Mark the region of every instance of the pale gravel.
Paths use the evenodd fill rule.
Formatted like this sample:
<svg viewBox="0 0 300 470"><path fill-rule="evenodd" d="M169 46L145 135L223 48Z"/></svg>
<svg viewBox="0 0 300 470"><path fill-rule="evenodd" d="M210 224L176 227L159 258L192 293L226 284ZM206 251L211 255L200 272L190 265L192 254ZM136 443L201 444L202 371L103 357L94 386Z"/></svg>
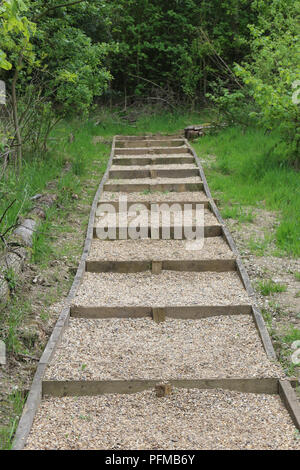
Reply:
<svg viewBox="0 0 300 470"><path fill-rule="evenodd" d="M221 316L197 320L167 319L164 323L156 324L151 318L133 319L71 319L68 327L46 373L46 380L172 380L237 377L241 378L260 377L277 377L284 378L284 374L280 366L269 360L264 350L252 317L247 315L238 316Z"/></svg>
<svg viewBox="0 0 300 470"><path fill-rule="evenodd" d="M109 169L112 170L119 170L123 171L124 170L128 171L141 170L157 170L164 169L162 170L187 169L198 169L198 167L194 164L153 164L151 165L132 165L128 166L122 165L114 165Z"/></svg>
<svg viewBox="0 0 300 470"><path fill-rule="evenodd" d="M186 240L152 240L148 239L144 240L121 240L109 241L93 240L88 260L111 260L116 261L161 259L162 260L180 260L225 259L235 258L234 254L222 237L210 237L204 239L204 244L202 249L198 250L189 250Z"/></svg>
<svg viewBox="0 0 300 470"><path fill-rule="evenodd" d="M155 191L150 193L138 192L133 193L117 192L112 192L104 191L101 196L99 202L115 201L115 202L119 201L119 197L126 197L128 201L138 201L153 202L174 201L178 201L201 202L209 200L203 191L189 192L179 192L171 191L161 192Z"/></svg>
<svg viewBox="0 0 300 470"><path fill-rule="evenodd" d="M164 158L170 158L168 157L175 158L173 157L179 158L190 157L194 156L190 153L185 152L183 153L169 154L167 153L163 154L149 153L129 154L118 154L118 149L116 149L115 156L117 158L157 158L155 159Z"/></svg>
<svg viewBox="0 0 300 470"><path fill-rule="evenodd" d="M186 450L223 449L300 450L300 442L290 417L278 396L249 394L220 390L174 389L173 394L165 398L157 398L153 390L130 395L109 394L96 397L62 398L45 398L39 408L26 446L26 450L33 449L37 450L58 449L74 450L85 449L137 450L141 449L154 450Z"/></svg>
<svg viewBox="0 0 300 470"><path fill-rule="evenodd" d="M133 274L101 273L85 273L82 283L73 302L74 305L87 306L143 306L147 307L164 306L227 305L234 305L251 304L251 301L237 273L233 272L220 273L204 272L206 273L164 271L160 274L153 276L149 271Z"/></svg>
<svg viewBox="0 0 300 470"><path fill-rule="evenodd" d="M125 185L132 184L149 184L153 185L160 184L196 184L202 182L200 176L192 176L194 177L178 178L169 178L165 177L149 178L139 178L123 179L117 178L109 179L105 184L115 184L117 183Z"/></svg>
<svg viewBox="0 0 300 470"><path fill-rule="evenodd" d="M173 208L176 210L159 210L159 221L161 226L164 222L165 226L169 225L169 219L170 221L170 225L188 226L197 224L197 226L215 226L220 224L212 212L208 209L204 209L204 215L202 212L201 206L198 211L185 209L183 211L181 206ZM151 214L153 213L154 218L153 221L153 225L156 226L156 215L154 215L157 211L154 208L149 211L142 203L139 208L138 205L134 210L131 205L127 213L127 221L128 223L136 221L137 226L147 226L152 223ZM97 216L95 219L95 226L98 227L116 226L124 226L124 213L122 213L121 223L119 223L120 213L116 212L109 213L101 209L101 203L97 209ZM202 215L204 216L203 223L202 222Z"/></svg>

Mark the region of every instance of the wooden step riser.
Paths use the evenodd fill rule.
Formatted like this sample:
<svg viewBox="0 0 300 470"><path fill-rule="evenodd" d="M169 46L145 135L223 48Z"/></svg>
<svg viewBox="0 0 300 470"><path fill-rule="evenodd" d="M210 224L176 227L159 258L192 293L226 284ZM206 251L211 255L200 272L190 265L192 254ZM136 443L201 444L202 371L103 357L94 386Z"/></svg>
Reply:
<svg viewBox="0 0 300 470"><path fill-rule="evenodd" d="M203 183L174 183L148 184L136 183L130 184L106 183L104 186L104 191L109 192L119 192L128 193L149 191L150 192L163 192L167 191L176 192L188 192L203 191Z"/></svg>
<svg viewBox="0 0 300 470"><path fill-rule="evenodd" d="M78 396L97 396L105 394L130 394L142 392L148 390L155 389L155 386L162 382L158 380L132 380L128 381L124 380L102 381L53 381L43 380L42 387L42 395L55 397ZM252 378L248 379L242 378L207 378L205 379L183 380L171 380L167 382L176 388L187 389L202 389L207 390L218 389L234 391L244 393L249 393L275 395L279 394L279 380L276 378Z"/></svg>
<svg viewBox="0 0 300 470"><path fill-rule="evenodd" d="M113 164L116 165L128 166L135 165L141 166L145 165L177 164L194 164L195 162L194 157L154 157L152 158L148 157L126 158L122 158L118 157L113 159Z"/></svg>
<svg viewBox="0 0 300 470"><path fill-rule="evenodd" d="M155 148L151 147L153 148L131 148L119 149L115 149L115 156L120 155L139 155L150 154L154 155L165 154L190 154L190 150L186 147L169 147L161 148L163 147Z"/></svg>
<svg viewBox="0 0 300 470"><path fill-rule="evenodd" d="M213 225L209 226L204 226L204 236L205 238L221 236L222 234L222 227L219 225ZM123 227L116 227L116 240L124 240L123 234L126 233L127 237L125 239L130 239L128 232L128 228L126 229ZM151 227L142 227L141 230L143 234L145 233L144 239L158 239L151 236ZM180 233L178 227L170 226L170 237L167 239L173 240L179 238L174 238L175 233ZM159 240L163 239L163 228L159 227ZM97 234L97 227L94 227L94 239L100 239ZM196 230L196 226L185 228L186 231ZM186 240L184 232L184 226L182 229L182 236L181 240ZM119 239L121 230L122 238ZM110 241L112 239L107 239Z"/></svg>
<svg viewBox="0 0 300 470"><path fill-rule="evenodd" d="M163 260L159 262L161 270L167 270L185 272L231 272L237 270L236 261L233 259L219 259L215 260ZM86 261L86 272L97 273L111 272L114 273L137 273L152 270L153 272L153 267L152 260L132 261L104 261L92 260L90 261Z"/></svg>
<svg viewBox="0 0 300 470"><path fill-rule="evenodd" d="M156 141L163 140L165 141L184 140L184 138L183 134L176 134L172 135L151 135L131 136L116 136L115 142L117 146L120 143L134 142L143 140L146 141Z"/></svg>
<svg viewBox="0 0 300 470"><path fill-rule="evenodd" d="M130 148L137 148L158 147L179 147L184 145L185 143L183 139L173 140L168 140L162 139L164 140L147 140L125 141L117 141L116 144L115 148L117 149Z"/></svg>
<svg viewBox="0 0 300 470"><path fill-rule="evenodd" d="M195 320L219 316L242 315L252 315L252 305L238 305L214 306L200 305L198 306L165 306L161 307L164 311L167 318L180 319L190 319ZM71 306L70 313L71 317L76 318L94 319L113 318L153 318L153 311L152 307L134 306L120 306L116 307L98 306L84 306L77 305Z"/></svg>
<svg viewBox="0 0 300 470"><path fill-rule="evenodd" d="M146 169L136 170L109 170L109 179L126 179L147 178L185 178L189 177L200 176L198 168L192 169L166 169L150 170Z"/></svg>

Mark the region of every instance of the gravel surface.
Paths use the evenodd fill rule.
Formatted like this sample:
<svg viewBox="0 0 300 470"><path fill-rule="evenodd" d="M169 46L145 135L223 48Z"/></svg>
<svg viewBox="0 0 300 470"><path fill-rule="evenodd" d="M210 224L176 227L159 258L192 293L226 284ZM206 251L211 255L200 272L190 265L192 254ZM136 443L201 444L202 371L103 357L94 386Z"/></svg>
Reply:
<svg viewBox="0 0 300 470"><path fill-rule="evenodd" d="M174 260L224 259L234 258L234 254L222 237L211 237L204 239L204 244L203 249L194 251L187 249L187 242L182 240L125 240L107 241L93 240L88 260L150 260L154 259L169 260Z"/></svg>
<svg viewBox="0 0 300 470"><path fill-rule="evenodd" d="M159 211L160 226L163 223L168 225L170 219L170 226L177 225L181 226L184 222L188 226L197 224L199 226L220 225L220 224L212 212L208 209L204 209L204 225L203 223L201 206L198 211L185 209L183 211L179 205L179 210L167 210ZM137 226L148 226L151 221L151 213L155 217L155 207L150 211L141 204L140 208L136 207L134 211L131 205L127 213L127 219L128 223L136 220ZM119 225L119 213L117 212L108 213L104 211L101 211L101 205L99 205L97 211L97 216L95 219L95 226L104 227L113 225L117 223L117 226L124 226L124 219ZM153 223L156 227L156 218L153 218ZM199 215L197 216L197 211ZM124 217L123 213L122 217Z"/></svg>
<svg viewBox="0 0 300 470"><path fill-rule="evenodd" d="M134 155L128 154L118 154L117 148L116 150L115 157L118 158L157 158L155 159L163 158L167 158L172 157L172 158L176 157L177 158L190 157L194 156L192 154L184 152L182 153L170 154L164 153L166 154L149 153L145 153L133 154Z"/></svg>
<svg viewBox="0 0 300 470"><path fill-rule="evenodd" d="M159 184L182 184L187 183L194 184L202 182L200 176L193 176L195 177L177 178L158 177L156 178L148 178L120 179L109 179L105 184L115 184L117 183L126 185L131 184L150 184L154 185Z"/></svg>
<svg viewBox="0 0 300 470"><path fill-rule="evenodd" d="M149 271L135 274L98 273L85 273L83 281L74 300L73 304L83 306L182 306L205 305L238 305L251 303L246 291L243 286L237 273L233 272L220 273L204 272L206 273L164 271L160 274L153 276Z"/></svg>
<svg viewBox="0 0 300 470"><path fill-rule="evenodd" d="M174 191L159 192L155 191L150 193L149 192L145 193L145 192L138 193L110 192L104 191L102 194L99 202L108 201L119 201L119 197L127 197L127 201L142 201L151 202L176 201L190 201L188 202L206 201L207 197L203 191L192 192L172 192Z"/></svg>
<svg viewBox="0 0 300 470"><path fill-rule="evenodd" d="M247 315L216 317L197 320L176 320L168 318L164 323L156 324L151 318L135 319L105 319L101 320L77 319L70 319L69 327L64 336L46 373L47 380L129 380L148 379L158 380L238 377L242 378L257 377L284 377L281 367L268 359L265 353L252 317Z"/></svg>
<svg viewBox="0 0 300 470"><path fill-rule="evenodd" d="M281 449L300 450L300 441L296 434L296 430L287 412L278 396L249 394L219 390L183 390L175 389L171 395L165 398L157 398L152 390L130 395L107 394L98 397L62 398L52 398L44 399L39 409L25 449L91 449L134 450L142 449L165 450L180 449L184 450L209 449L258 449L273 450Z"/></svg>
<svg viewBox="0 0 300 470"><path fill-rule="evenodd" d="M157 170L161 169L165 170L184 169L198 169L198 167L194 164L153 164L151 165L132 165L128 166L122 165L114 165L109 169L112 170L119 170L123 171L124 170L128 171L135 170Z"/></svg>

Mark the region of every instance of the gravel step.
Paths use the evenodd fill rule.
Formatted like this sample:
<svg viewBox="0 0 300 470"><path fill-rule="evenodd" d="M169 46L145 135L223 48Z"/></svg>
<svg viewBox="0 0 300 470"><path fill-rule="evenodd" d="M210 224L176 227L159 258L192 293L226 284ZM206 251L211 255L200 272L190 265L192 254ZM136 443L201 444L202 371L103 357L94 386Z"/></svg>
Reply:
<svg viewBox="0 0 300 470"><path fill-rule="evenodd" d="M165 170L172 169L170 170L177 169L196 169L199 171L198 167L194 164L188 163L187 164L183 163L179 163L175 164L170 164L167 166L163 164L143 165L131 165L128 170L132 171L139 170L157 170L161 169ZM126 166L122 165L113 164L111 167L111 170L116 170L127 171L127 170Z"/></svg>
<svg viewBox="0 0 300 470"><path fill-rule="evenodd" d="M203 273L163 271L160 275L153 275L147 272L132 274L102 273L85 273L82 283L73 302L73 306L85 306L130 307L134 306L151 307L174 306L194 306L203 305L212 306L217 305L221 307L226 306L242 305L251 303L248 295L237 273L233 272L223 273L217 273L207 272Z"/></svg>
<svg viewBox="0 0 300 470"><path fill-rule="evenodd" d="M189 148L184 146L174 147L160 147L154 146L156 147L145 148L141 147L133 148L122 148L124 149L116 148L115 151L115 156L124 155L161 155L190 154L190 152Z"/></svg>
<svg viewBox="0 0 300 470"><path fill-rule="evenodd" d="M195 160L193 156L189 156L187 154L179 155L181 154L177 155L170 156L170 155L165 156L161 155L156 157L152 157L148 155L144 156L126 156L126 155L119 157L115 157L113 160L113 164L124 166L122 165L138 165L142 166L146 165L150 165L150 166L158 164L162 165L171 164L180 164L178 163L187 164L194 164Z"/></svg>
<svg viewBox="0 0 300 470"><path fill-rule="evenodd" d="M161 177L155 178L145 178L125 179L109 179L104 185L104 191L115 192L127 192L160 191L158 192L171 191L182 192L203 190L203 185L200 176L192 176L194 177L179 178L166 178Z"/></svg>
<svg viewBox="0 0 300 470"><path fill-rule="evenodd" d="M198 320L180 320L170 319L158 324L149 318L137 319L70 319L69 326L46 372L45 380L65 381L70 380L160 380L165 381L187 379L218 378L285 377L281 367L268 359L259 337L252 317L247 315L215 317Z"/></svg>
<svg viewBox="0 0 300 470"><path fill-rule="evenodd" d="M184 139L156 139L154 140L150 139L144 140L146 139L142 139L140 140L133 140L129 141L123 140L117 140L116 143L116 149L123 148L134 148L155 147L179 147L185 145L185 143Z"/></svg>
<svg viewBox="0 0 300 470"><path fill-rule="evenodd" d="M125 219L130 223L137 220L140 226L146 226L150 221L152 216L156 215L160 225L169 223L177 226L181 224L185 221L187 225L193 225L202 221L199 218L201 213L203 217L204 225L220 225L220 224L212 212L208 209L202 208L200 204L198 210L186 208L182 209L179 205L173 204L170 206L164 206L159 210L160 206L152 206L151 210L146 209L142 202L139 206L138 202L135 206L129 206L129 212L116 212L108 213L106 206L98 205L97 216L95 219L95 226L110 226L116 222L118 226L123 226ZM156 219L153 218L153 223L156 223Z"/></svg>
<svg viewBox="0 0 300 470"><path fill-rule="evenodd" d="M43 400L38 410L27 444L26 449L76 449L151 450L190 450L243 449L279 450L300 450L300 442L296 434L296 430L279 396L275 395L260 395L222 390L174 389L170 396L158 399L154 391L150 390L130 395L109 394L96 397L64 398L48 398Z"/></svg>
<svg viewBox="0 0 300 470"><path fill-rule="evenodd" d="M222 237L213 237L205 239L203 248L195 251L189 250L186 241L178 240L133 240L105 241L94 240L87 261L105 260L110 261L145 260L199 260L226 259L235 258L234 254Z"/></svg>
<svg viewBox="0 0 300 470"><path fill-rule="evenodd" d="M171 191L167 191L163 192L155 191L149 192L151 191L138 192L133 194L124 192L116 192L104 191L101 196L99 203L105 201L111 201L118 202L120 197L126 197L128 201L139 202L148 202L152 203L159 202L178 202L185 203L196 202L201 203L208 200L206 194L202 191L179 192Z"/></svg>
<svg viewBox="0 0 300 470"><path fill-rule="evenodd" d="M134 182L136 179L157 178L173 178L178 179L196 176L195 177L199 176L199 169L193 165L191 168L182 168L184 169L177 168L173 169L169 166L162 169L146 169L140 166L138 170L131 167L118 167L121 169L112 168L109 172L109 179L132 179Z"/></svg>

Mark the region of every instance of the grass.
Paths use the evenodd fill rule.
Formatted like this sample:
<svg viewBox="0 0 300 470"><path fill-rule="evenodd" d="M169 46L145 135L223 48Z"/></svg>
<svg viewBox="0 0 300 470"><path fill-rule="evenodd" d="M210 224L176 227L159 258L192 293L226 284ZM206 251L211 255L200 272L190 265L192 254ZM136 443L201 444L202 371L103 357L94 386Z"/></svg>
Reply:
<svg viewBox="0 0 300 470"><path fill-rule="evenodd" d="M267 296L276 293L286 292L287 288L287 286L282 284L277 283L272 280L261 280L263 281L258 281L257 284L258 289L263 296Z"/></svg>
<svg viewBox="0 0 300 470"><path fill-rule="evenodd" d="M236 215L239 219L239 208L232 204L240 204L241 212L243 218L243 206L250 206L278 212L280 221L275 233L275 242L278 249L277 256L282 253L296 257L300 255L300 173L282 165L278 153L275 148L278 143L278 137L276 133L266 135L261 129L249 128L245 130L238 127L231 127L214 134L208 135L198 140L193 144L199 156L206 158L209 154L217 157L205 171L213 194L220 198L224 206L223 212L224 216Z"/></svg>
<svg viewBox="0 0 300 470"><path fill-rule="evenodd" d="M10 450L12 445L12 439L16 430L18 423L19 417L21 416L26 397L24 397L22 393L18 390L11 393L8 397L7 402L7 406L13 410L12 417L10 418L8 423L4 426L0 426L0 450Z"/></svg>

